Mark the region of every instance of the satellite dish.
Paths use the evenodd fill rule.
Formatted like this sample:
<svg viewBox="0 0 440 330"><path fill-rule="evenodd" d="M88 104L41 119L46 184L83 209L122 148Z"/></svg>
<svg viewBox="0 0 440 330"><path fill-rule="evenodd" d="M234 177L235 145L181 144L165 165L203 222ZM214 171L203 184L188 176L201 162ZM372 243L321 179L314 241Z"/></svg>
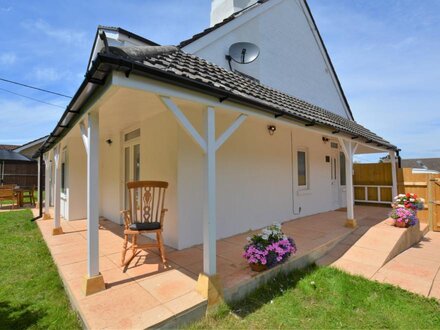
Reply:
<svg viewBox="0 0 440 330"><path fill-rule="evenodd" d="M257 45L247 42L239 42L231 45L229 49L229 55L232 60L237 63L242 64L248 64L252 62L258 58L260 51Z"/></svg>

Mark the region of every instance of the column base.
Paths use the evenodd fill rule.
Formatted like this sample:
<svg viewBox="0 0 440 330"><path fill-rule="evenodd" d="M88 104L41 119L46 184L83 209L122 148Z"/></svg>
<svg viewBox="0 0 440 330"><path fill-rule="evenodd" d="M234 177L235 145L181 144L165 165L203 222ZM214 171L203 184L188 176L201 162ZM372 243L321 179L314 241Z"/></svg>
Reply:
<svg viewBox="0 0 440 330"><path fill-rule="evenodd" d="M356 228L357 226L357 220L355 219L347 219L345 223L345 227L350 228Z"/></svg>
<svg viewBox="0 0 440 330"><path fill-rule="evenodd" d="M44 213L42 219L43 220L51 220L52 218L50 214L51 213Z"/></svg>
<svg viewBox="0 0 440 330"><path fill-rule="evenodd" d="M52 233L53 236L58 235L64 234L63 229L62 231L62 227L56 227L58 228L53 228Z"/></svg>
<svg viewBox="0 0 440 330"><path fill-rule="evenodd" d="M223 301L223 290L220 279L218 275L208 275L204 273L200 273L198 279L196 287L197 292L201 295L208 300L208 306L212 306L217 304Z"/></svg>
<svg viewBox="0 0 440 330"><path fill-rule="evenodd" d="M83 287L82 285L82 290L85 296L86 296L105 290L105 283L102 274L100 274L96 276L88 277L87 274L84 278Z"/></svg>

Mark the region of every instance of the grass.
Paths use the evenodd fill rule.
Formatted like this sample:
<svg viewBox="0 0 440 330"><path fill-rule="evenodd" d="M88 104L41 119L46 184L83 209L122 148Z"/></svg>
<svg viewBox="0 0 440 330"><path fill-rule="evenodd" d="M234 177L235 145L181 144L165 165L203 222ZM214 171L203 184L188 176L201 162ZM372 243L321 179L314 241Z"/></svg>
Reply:
<svg viewBox="0 0 440 330"><path fill-rule="evenodd" d="M51 256L42 238L36 223L28 221L33 217L30 210L6 212L0 213L0 249L1 253L0 262L0 329L81 329L76 313L71 308Z"/></svg>
<svg viewBox="0 0 440 330"><path fill-rule="evenodd" d="M313 266L287 275L280 275L254 292L242 301L229 305L224 304L200 321L189 325L189 329L270 329L311 328L315 329L342 328L356 329L361 328L399 328L408 329L431 328L440 329L440 305L437 301L413 294L393 286L367 280L363 278L347 274L334 268Z"/></svg>

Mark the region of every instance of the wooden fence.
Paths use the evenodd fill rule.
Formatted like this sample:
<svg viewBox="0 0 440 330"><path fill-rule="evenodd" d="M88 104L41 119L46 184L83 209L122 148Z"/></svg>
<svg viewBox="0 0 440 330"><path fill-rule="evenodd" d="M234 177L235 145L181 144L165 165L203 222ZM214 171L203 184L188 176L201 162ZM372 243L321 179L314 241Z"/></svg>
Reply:
<svg viewBox="0 0 440 330"><path fill-rule="evenodd" d="M421 222L426 223L430 223L429 218L431 214L431 228L440 230L440 197L440 174L414 173L411 168L397 169L397 183L398 193L414 193L425 199L425 209L418 212L418 216ZM380 163L376 164L354 164L354 175L353 179L355 199L356 202L365 202L375 204L390 204L392 200L392 184L391 163Z"/></svg>
<svg viewBox="0 0 440 330"><path fill-rule="evenodd" d="M355 201L363 203L384 204L390 204L392 200L392 184L391 163L379 163L377 164L354 164L354 173L353 180Z"/></svg>
<svg viewBox="0 0 440 330"><path fill-rule="evenodd" d="M26 186L28 187L33 186L37 186L38 182L38 166L37 162L22 162L4 161L4 168L1 169L0 174L0 179L3 184L15 184L19 186ZM44 178L42 183L44 186Z"/></svg>

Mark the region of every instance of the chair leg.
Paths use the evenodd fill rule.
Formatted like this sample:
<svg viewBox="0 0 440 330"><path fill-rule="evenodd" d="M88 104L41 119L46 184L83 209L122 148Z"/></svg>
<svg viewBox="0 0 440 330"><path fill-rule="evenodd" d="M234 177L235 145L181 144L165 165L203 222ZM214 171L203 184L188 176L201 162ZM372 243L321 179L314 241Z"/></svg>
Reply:
<svg viewBox="0 0 440 330"><path fill-rule="evenodd" d="M121 266L124 266L125 264L125 259L127 250L128 240L128 235L124 235L124 240L122 253Z"/></svg>
<svg viewBox="0 0 440 330"><path fill-rule="evenodd" d="M163 241L162 232L157 232L156 235L159 247L160 255L161 253L162 262L164 263L166 262L165 251Z"/></svg>

